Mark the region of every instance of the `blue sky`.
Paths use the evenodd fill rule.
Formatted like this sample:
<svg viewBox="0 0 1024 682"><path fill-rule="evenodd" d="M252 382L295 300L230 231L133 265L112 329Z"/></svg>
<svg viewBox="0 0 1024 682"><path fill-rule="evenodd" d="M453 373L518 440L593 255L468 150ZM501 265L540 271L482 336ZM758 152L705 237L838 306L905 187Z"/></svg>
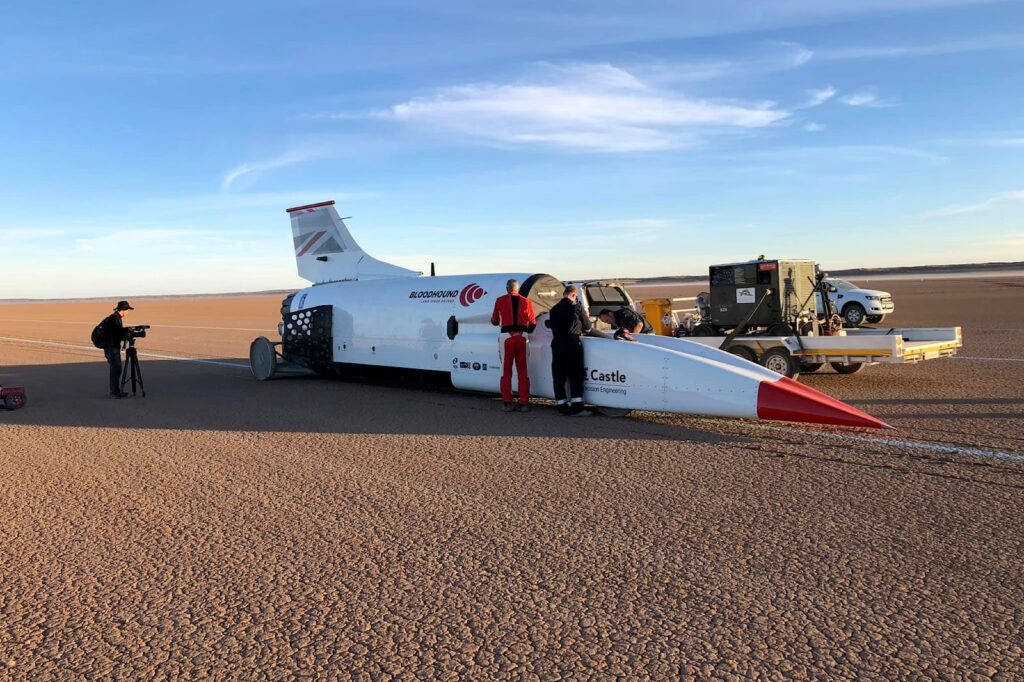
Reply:
<svg viewBox="0 0 1024 682"><path fill-rule="evenodd" d="M960 0L705 2L571 0L567 2L303 2L23 3L6 9L0 36L0 254L4 274L0 297L57 297L236 291L298 287L286 207L334 198L360 244L375 257L423 271L435 260L440 272L545 271L560 277L695 275L714 262L769 256L815 258L831 269L1024 259L1024 3Z"/></svg>

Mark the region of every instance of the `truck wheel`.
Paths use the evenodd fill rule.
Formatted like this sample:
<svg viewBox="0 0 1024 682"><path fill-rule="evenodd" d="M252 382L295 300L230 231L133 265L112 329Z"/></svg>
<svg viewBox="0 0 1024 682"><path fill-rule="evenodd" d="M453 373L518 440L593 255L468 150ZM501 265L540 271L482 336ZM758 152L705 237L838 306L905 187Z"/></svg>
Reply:
<svg viewBox="0 0 1024 682"><path fill-rule="evenodd" d="M750 362L757 363L757 357L755 352L750 348L743 346L733 345L728 348L727 352Z"/></svg>
<svg viewBox="0 0 1024 682"><path fill-rule="evenodd" d="M787 349L780 347L768 349L761 357L760 364L765 368L787 377L792 378L796 378L799 374L799 363L790 353Z"/></svg>
<svg viewBox="0 0 1024 682"><path fill-rule="evenodd" d="M800 363L800 369L801 373L813 373L821 369L824 365L824 363Z"/></svg>
<svg viewBox="0 0 1024 682"><path fill-rule="evenodd" d="M866 318L867 322L871 324L878 324L884 319L884 315L867 315Z"/></svg>
<svg viewBox="0 0 1024 682"><path fill-rule="evenodd" d="M776 323L769 326L767 330L768 335L773 336L793 336L794 332L793 327L787 323Z"/></svg>
<svg viewBox="0 0 1024 682"><path fill-rule="evenodd" d="M691 333L691 336L698 337L710 337L715 335L715 330L713 326L709 324L703 323L696 326Z"/></svg>
<svg viewBox="0 0 1024 682"><path fill-rule="evenodd" d="M843 313L844 321L848 327L858 327L863 323L866 317L865 309L858 303L850 303L844 308Z"/></svg>
<svg viewBox="0 0 1024 682"><path fill-rule="evenodd" d="M864 368L865 364L863 363L847 363L833 362L829 364L837 373L849 375L850 374L854 374L859 372Z"/></svg>

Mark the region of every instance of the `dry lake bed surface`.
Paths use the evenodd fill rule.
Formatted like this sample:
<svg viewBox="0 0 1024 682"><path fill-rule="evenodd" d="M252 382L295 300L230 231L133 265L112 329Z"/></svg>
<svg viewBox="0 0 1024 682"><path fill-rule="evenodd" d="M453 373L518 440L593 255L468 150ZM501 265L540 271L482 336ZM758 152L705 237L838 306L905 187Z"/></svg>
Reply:
<svg viewBox="0 0 1024 682"><path fill-rule="evenodd" d="M274 334L281 295L138 299L128 323L154 325L140 345L148 397L109 400L102 354L89 346L89 332L114 301L0 304L0 384L28 387L28 407L0 414L0 679L273 679L349 677L367 679L1021 680L1024 665L1024 278L872 281L895 294L896 314L885 323L902 326L964 326L961 356L909 366L875 366L851 377L824 371L800 379L897 427L884 432L657 415L569 420L543 405L528 414L504 414L497 398L442 390L305 378L258 383L244 360L252 337ZM636 296L692 293L696 287L645 287Z"/></svg>

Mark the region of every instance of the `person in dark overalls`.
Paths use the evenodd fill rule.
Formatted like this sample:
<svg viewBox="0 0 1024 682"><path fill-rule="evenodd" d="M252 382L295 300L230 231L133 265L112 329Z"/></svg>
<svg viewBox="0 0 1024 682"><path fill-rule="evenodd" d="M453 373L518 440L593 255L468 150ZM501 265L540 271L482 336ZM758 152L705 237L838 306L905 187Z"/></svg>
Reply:
<svg viewBox="0 0 1024 682"><path fill-rule="evenodd" d="M564 290L562 300L551 308L547 325L551 329L553 336L551 344L552 354L552 370L555 398L559 413L570 416L592 416L594 413L584 407L583 398L583 387L585 376L584 354L581 336L591 332L591 324L588 316L578 304L578 289L573 285L567 285ZM569 397L566 396L566 384L567 380L569 384Z"/></svg>
<svg viewBox="0 0 1024 682"><path fill-rule="evenodd" d="M653 327L638 313L630 308L624 307L613 310L606 309L600 312L598 316L601 321L606 323L615 329L614 339L621 340L633 341L633 334L653 332Z"/></svg>
<svg viewBox="0 0 1024 682"><path fill-rule="evenodd" d="M122 370L121 345L124 339L123 319L129 310L134 310L127 301L122 300L118 302L113 312L101 323L103 331L104 347L104 354L109 367L109 391L111 396L115 398L123 398L129 395L121 390L120 381Z"/></svg>

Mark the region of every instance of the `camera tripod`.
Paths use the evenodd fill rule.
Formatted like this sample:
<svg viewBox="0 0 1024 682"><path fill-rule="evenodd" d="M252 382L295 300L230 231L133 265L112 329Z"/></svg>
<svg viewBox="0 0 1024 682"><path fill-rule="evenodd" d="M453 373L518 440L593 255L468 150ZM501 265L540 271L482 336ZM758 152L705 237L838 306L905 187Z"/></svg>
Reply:
<svg viewBox="0 0 1024 682"><path fill-rule="evenodd" d="M122 393L125 393L125 387L129 380L131 381L131 393L135 397L137 386L141 391L142 397L146 397L145 389L134 338L127 339L127 347L125 350L125 363L123 367L120 386Z"/></svg>

